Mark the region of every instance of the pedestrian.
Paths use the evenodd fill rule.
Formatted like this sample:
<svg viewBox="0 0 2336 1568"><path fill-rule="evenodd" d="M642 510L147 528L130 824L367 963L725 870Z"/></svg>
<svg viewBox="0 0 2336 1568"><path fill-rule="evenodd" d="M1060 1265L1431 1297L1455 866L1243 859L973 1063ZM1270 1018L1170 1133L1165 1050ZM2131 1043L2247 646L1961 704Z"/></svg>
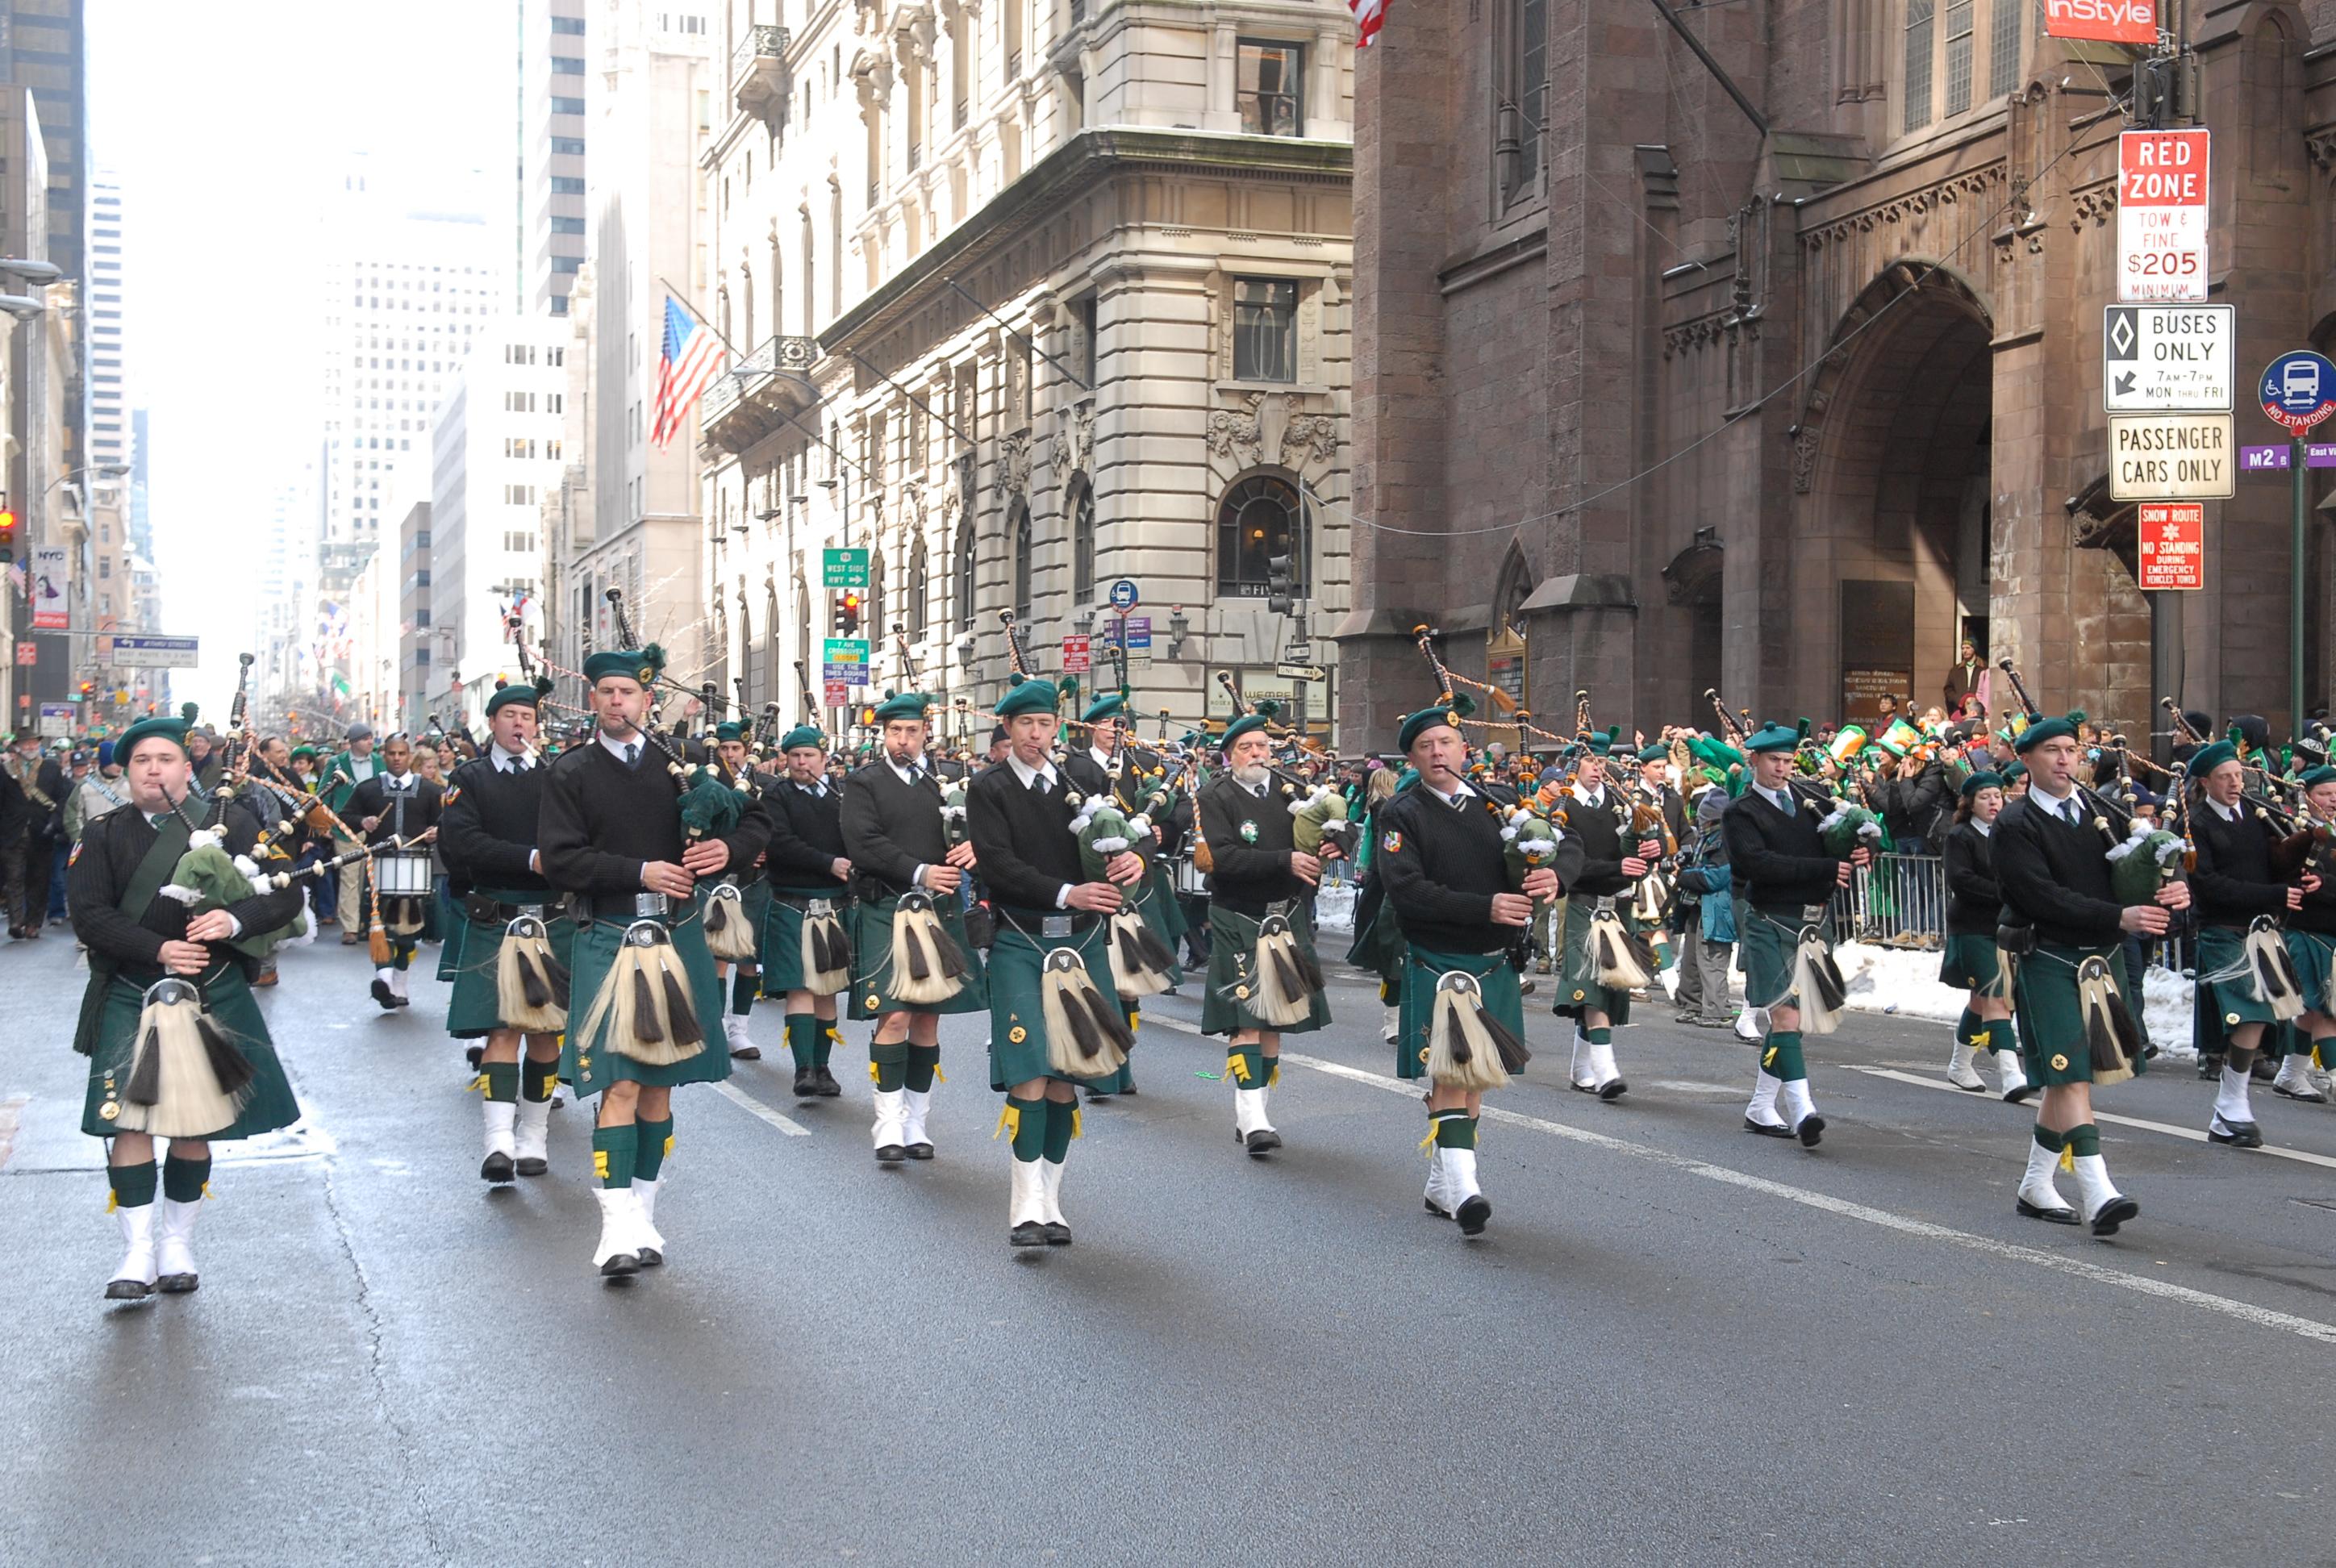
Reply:
<svg viewBox="0 0 2336 1568"><path fill-rule="evenodd" d="M15 862L14 894L6 906L10 934L27 940L40 937L48 920L49 894L58 846L63 833L63 814L68 790L65 773L54 757L46 755L38 734L25 730L15 735L6 765L24 803L23 826L10 852Z"/></svg>
<svg viewBox="0 0 2336 1568"><path fill-rule="evenodd" d="M1732 881L1721 823L1730 800L1724 787L1708 785L1697 802L1695 846L1674 879L1683 897L1695 901L1687 931L1688 955L1683 955L1679 1020L1705 1027L1726 1027L1732 1019L1731 971L1736 930Z"/></svg>

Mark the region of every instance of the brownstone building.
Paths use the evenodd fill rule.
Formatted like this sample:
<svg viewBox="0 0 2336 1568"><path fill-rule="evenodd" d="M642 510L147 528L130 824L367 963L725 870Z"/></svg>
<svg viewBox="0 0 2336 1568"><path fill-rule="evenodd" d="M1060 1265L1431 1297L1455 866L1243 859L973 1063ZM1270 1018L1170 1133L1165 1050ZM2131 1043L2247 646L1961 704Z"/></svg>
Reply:
<svg viewBox="0 0 2336 1568"><path fill-rule="evenodd" d="M1574 690L1588 687L1600 723L1708 722L1708 687L1763 716L1864 714L1883 690L1938 701L1962 638L2017 661L2040 703L2104 714L2138 734L2157 694L2286 725L2290 492L2282 479L2241 476L2236 500L2207 505L2205 590L2158 596L2166 637L2136 584L2134 508L2109 501L2100 338L2115 261L2117 139L2136 74L2133 51L2045 38L2035 0L1672 0L1714 72L1650 0L1399 0L1357 71L1354 609L1339 628L1349 742L1385 743L1396 715L1430 689L1411 627L1438 625L1455 671L1504 680L1570 730ZM2326 0L2187 0L2197 119L2212 129L2210 297L2237 307L2237 441L2278 439L2249 394L2275 354L2336 337L2336 6ZM2333 501L2308 529L2307 706L2328 697Z"/></svg>

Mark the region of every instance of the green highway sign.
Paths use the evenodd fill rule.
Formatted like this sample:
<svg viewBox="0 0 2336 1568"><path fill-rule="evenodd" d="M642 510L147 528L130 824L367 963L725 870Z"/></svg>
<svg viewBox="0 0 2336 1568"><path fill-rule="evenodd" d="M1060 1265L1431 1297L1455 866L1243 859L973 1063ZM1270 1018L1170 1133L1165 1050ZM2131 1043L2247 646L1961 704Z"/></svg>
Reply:
<svg viewBox="0 0 2336 1568"><path fill-rule="evenodd" d="M822 551L822 589L867 588L870 584L870 550L864 548L853 549L828 548Z"/></svg>

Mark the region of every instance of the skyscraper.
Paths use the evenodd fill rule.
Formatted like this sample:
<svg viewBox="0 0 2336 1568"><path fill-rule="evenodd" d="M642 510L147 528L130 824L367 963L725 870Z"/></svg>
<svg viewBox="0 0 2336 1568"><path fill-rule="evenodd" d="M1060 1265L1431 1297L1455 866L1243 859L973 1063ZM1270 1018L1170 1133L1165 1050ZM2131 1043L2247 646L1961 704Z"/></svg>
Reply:
<svg viewBox="0 0 2336 1568"><path fill-rule="evenodd" d="M131 432L129 427L125 360L124 301L125 232L122 186L111 170L101 170L91 187L87 277L89 365L89 464L98 466L128 464L132 459Z"/></svg>
<svg viewBox="0 0 2336 1568"><path fill-rule="evenodd" d="M586 255L586 0L522 0L522 122L523 207L521 242L524 253L523 301L530 313L566 316L576 275Z"/></svg>

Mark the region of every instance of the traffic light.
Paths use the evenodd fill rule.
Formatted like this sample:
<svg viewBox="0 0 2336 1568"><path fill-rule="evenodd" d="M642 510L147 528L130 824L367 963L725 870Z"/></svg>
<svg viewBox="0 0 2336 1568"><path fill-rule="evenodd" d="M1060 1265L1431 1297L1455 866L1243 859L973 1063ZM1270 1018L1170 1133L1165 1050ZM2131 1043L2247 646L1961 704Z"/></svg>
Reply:
<svg viewBox="0 0 2336 1568"><path fill-rule="evenodd" d="M84 679L79 683L79 694L81 700L86 702L92 698L95 690L95 684L93 680Z"/></svg>
<svg viewBox="0 0 2336 1568"><path fill-rule="evenodd" d="M1294 578L1292 569L1293 558L1290 553L1268 556L1268 608L1271 613L1287 614L1294 608Z"/></svg>
<svg viewBox="0 0 2336 1568"><path fill-rule="evenodd" d="M855 635L859 628L861 615L863 596L858 590L846 590L838 596L835 616L836 633L839 637L850 638Z"/></svg>
<svg viewBox="0 0 2336 1568"><path fill-rule="evenodd" d="M12 562L15 558L20 525L18 514L12 509L0 509L0 562Z"/></svg>

